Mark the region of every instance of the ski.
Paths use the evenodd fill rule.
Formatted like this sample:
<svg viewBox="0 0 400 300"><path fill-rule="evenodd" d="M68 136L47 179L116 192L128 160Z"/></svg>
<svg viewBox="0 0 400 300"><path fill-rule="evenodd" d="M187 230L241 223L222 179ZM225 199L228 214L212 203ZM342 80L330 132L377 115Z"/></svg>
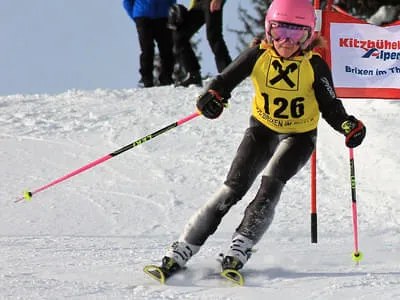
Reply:
<svg viewBox="0 0 400 300"><path fill-rule="evenodd" d="M226 256L222 253L220 253L218 258L217 261L221 264L222 270L220 273L220 276L238 285L243 286L244 284L244 278L242 274L237 270L239 269L243 266L241 262L236 258L230 256Z"/></svg>
<svg viewBox="0 0 400 300"><path fill-rule="evenodd" d="M244 278L242 274L237 270L233 269L224 269L220 274L222 277L232 282L241 286L245 285L244 284Z"/></svg>
<svg viewBox="0 0 400 300"><path fill-rule="evenodd" d="M180 268L173 272L166 271L164 267L155 265L146 265L143 269L144 272L152 278L162 284L165 284L168 279L177 273L187 268ZM237 270L228 268L223 270L219 273L220 277L221 277L240 286L244 286L244 278L242 274Z"/></svg>
<svg viewBox="0 0 400 300"><path fill-rule="evenodd" d="M152 265L146 265L143 269L143 271L151 277L156 280L162 284L165 284L166 280L173 275L185 269L186 268L183 268L179 269L174 272L166 272L164 268L160 266Z"/></svg>
<svg viewBox="0 0 400 300"><path fill-rule="evenodd" d="M169 276L161 269L161 267L154 265L148 265L143 268L143 270L144 272L154 279L158 281L162 284L164 284L166 280Z"/></svg>

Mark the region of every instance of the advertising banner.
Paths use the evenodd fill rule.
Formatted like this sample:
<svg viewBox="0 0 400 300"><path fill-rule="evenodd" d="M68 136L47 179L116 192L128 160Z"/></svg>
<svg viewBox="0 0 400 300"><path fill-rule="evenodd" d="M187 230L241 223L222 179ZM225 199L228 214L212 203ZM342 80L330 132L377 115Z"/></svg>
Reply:
<svg viewBox="0 0 400 300"><path fill-rule="evenodd" d="M387 27L383 27L367 24L330 23L331 31L330 45L332 53L331 62L335 85L338 87L354 87L367 88L371 87L390 88L400 88L400 26Z"/></svg>
<svg viewBox="0 0 400 300"><path fill-rule="evenodd" d="M400 25L396 24L384 27L373 25L339 13L329 12L329 18L324 18L323 27L324 37L328 33L329 50L326 57L331 67L335 89L339 97L364 98L381 98L400 99Z"/></svg>

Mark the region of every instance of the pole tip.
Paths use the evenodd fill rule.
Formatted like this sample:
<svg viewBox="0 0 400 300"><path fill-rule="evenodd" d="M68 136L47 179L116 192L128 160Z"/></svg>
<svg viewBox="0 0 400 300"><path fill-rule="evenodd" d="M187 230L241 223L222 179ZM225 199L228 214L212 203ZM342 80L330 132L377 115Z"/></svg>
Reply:
<svg viewBox="0 0 400 300"><path fill-rule="evenodd" d="M358 262L362 260L363 256L362 252L358 251L359 252L353 252L352 255L352 259L356 262Z"/></svg>
<svg viewBox="0 0 400 300"><path fill-rule="evenodd" d="M24 198L27 200L31 200L32 198L32 193L28 191L24 191Z"/></svg>

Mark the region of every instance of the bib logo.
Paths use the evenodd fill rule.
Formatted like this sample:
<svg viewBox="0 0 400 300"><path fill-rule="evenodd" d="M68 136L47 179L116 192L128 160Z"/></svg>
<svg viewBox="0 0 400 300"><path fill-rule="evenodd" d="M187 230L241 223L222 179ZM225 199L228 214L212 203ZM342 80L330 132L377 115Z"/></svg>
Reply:
<svg viewBox="0 0 400 300"><path fill-rule="evenodd" d="M276 59L272 61L267 74L266 83L267 86L275 89L284 90L297 90L298 88L299 69L298 62L294 61L289 61L285 60L286 63L282 65L279 59Z"/></svg>

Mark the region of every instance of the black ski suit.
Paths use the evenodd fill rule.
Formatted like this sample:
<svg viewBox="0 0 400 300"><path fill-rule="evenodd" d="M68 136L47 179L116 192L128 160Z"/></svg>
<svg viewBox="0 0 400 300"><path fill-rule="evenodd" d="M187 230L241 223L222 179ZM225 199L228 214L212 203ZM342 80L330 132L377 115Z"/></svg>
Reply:
<svg viewBox="0 0 400 300"><path fill-rule="evenodd" d="M341 124L349 117L345 110L341 101L337 99L334 91L331 72L325 61L317 54L311 51L306 51L295 57L285 59L278 56L270 44L262 43L246 50L218 76L211 82L208 88L217 91L223 98L228 99L232 90L243 80L251 75L255 89L252 113L250 124L245 133L222 188L209 199L192 217L187 224L179 240L200 247L210 235L214 233L226 212L245 195L258 175L262 172L261 184L254 199L246 208L244 216L235 233L240 234L250 239L254 244L258 242L271 223L274 215L274 211L285 183L297 173L307 162L315 147L318 123L320 114L336 130L342 133Z"/></svg>

